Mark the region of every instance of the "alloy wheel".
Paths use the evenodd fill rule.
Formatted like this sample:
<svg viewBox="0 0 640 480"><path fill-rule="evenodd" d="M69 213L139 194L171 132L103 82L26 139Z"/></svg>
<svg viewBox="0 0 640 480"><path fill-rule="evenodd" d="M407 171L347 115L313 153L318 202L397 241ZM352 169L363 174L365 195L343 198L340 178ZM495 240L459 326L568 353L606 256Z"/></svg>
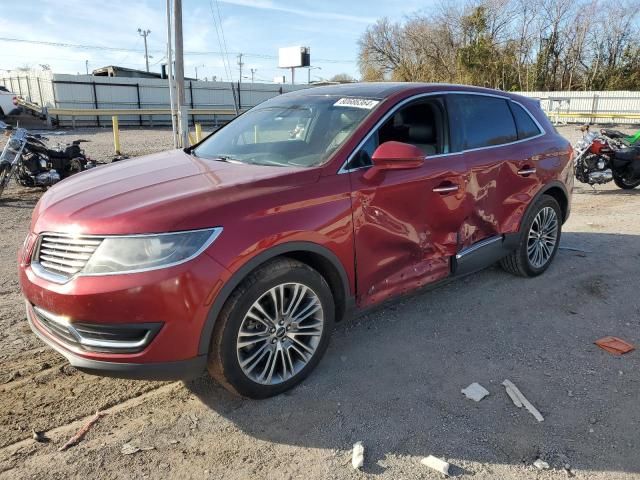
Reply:
<svg viewBox="0 0 640 480"><path fill-rule="evenodd" d="M314 355L320 343L324 326L324 314L319 297L311 288L299 283L284 283L275 286L264 293L254 302L245 315L239 330L236 343L238 361L244 374L254 382L266 385L276 385L291 379L305 367Z"/></svg>
<svg viewBox="0 0 640 480"><path fill-rule="evenodd" d="M555 248L558 237L558 218L555 210L550 207L545 207L539 211L531 225L528 236L527 249L527 253L530 264L536 268L543 268L552 256Z"/></svg>

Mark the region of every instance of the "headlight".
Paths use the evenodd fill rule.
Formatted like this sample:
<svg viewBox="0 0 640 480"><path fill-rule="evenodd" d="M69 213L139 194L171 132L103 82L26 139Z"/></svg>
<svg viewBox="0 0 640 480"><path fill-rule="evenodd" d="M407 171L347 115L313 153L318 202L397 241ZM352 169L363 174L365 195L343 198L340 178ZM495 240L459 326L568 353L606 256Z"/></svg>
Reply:
<svg viewBox="0 0 640 480"><path fill-rule="evenodd" d="M222 228L218 228L161 234L122 236L106 237L90 258L82 271L83 275L101 275L119 273L131 273L168 267L183 263L194 258L204 251L222 232Z"/></svg>

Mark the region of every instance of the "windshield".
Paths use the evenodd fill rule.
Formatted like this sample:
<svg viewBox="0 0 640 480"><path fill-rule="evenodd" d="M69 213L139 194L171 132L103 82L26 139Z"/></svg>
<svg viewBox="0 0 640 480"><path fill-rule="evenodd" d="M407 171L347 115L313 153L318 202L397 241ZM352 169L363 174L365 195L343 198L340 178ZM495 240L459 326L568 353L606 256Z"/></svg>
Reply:
<svg viewBox="0 0 640 480"><path fill-rule="evenodd" d="M300 96L288 97L284 96L273 99L248 111L207 139L192 152L197 156L231 162L265 165L310 167L324 163L331 155L351 134L379 102L375 100L359 98L342 98L334 96Z"/></svg>

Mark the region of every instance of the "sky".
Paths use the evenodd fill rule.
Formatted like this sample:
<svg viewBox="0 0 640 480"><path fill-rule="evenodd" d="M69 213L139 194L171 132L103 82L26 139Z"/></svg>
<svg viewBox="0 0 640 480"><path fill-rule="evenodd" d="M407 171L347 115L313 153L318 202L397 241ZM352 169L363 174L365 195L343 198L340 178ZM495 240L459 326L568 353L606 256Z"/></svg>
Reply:
<svg viewBox="0 0 640 480"><path fill-rule="evenodd" d="M338 73L346 73L357 78L359 74L356 62L359 38L368 26L383 16L399 20L418 11L436 0L281 0L183 0L183 21L186 76L201 78L228 80L230 73L234 81L238 81L237 53L243 53L243 81L249 81L253 68L255 81L272 82L275 76L285 75L290 82L290 71L277 68L278 47L310 46L312 70L297 69L295 83L306 83L309 73L312 81L327 79ZM49 65L55 73L84 74L87 59L89 70L112 64L139 69L145 69L143 39L137 28L152 30L147 38L150 55L150 70L159 72L166 50L166 0L28 0L21 2L11 2L11 15L5 15L0 23L0 70L26 66L38 68L42 64ZM117 51L12 42L7 38L36 41L126 49L131 51ZM219 54L225 42L228 56ZM223 58L228 58L230 69L225 68ZM213 21L218 12L222 23Z"/></svg>

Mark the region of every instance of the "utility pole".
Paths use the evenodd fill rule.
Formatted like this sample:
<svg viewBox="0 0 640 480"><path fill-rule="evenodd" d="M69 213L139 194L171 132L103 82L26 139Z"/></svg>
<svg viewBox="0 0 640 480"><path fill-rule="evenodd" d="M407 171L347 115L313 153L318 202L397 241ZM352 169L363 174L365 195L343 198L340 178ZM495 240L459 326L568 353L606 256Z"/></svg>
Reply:
<svg viewBox="0 0 640 480"><path fill-rule="evenodd" d="M171 0L166 0L167 30L167 71L169 92L171 117L173 144L174 148L178 147L177 131L176 127L175 94L173 72L172 38L172 21Z"/></svg>
<svg viewBox="0 0 640 480"><path fill-rule="evenodd" d="M308 80L307 84L310 84L311 82L311 70L318 69L320 70L322 68L318 66L309 66L308 68L307 66L308 76Z"/></svg>
<svg viewBox="0 0 640 480"><path fill-rule="evenodd" d="M250 69L251 75L251 83L254 83L254 76L257 71L257 69L256 68L252 68Z"/></svg>
<svg viewBox="0 0 640 480"><path fill-rule="evenodd" d="M194 66L195 70L195 79L198 80L198 68L201 67L206 67L206 65L202 64L201 64ZM206 77L205 80L206 82Z"/></svg>
<svg viewBox="0 0 640 480"><path fill-rule="evenodd" d="M89 75L88 67L89 61L87 60L85 60L85 64L86 74Z"/></svg>
<svg viewBox="0 0 640 480"><path fill-rule="evenodd" d="M174 0L174 21L175 43L175 76L178 111L178 119L180 147L185 148L189 146L188 133L188 113L185 101L184 68L183 43L182 20L182 0Z"/></svg>
<svg viewBox="0 0 640 480"><path fill-rule="evenodd" d="M138 33L144 38L145 58L146 67L146 71L149 72L149 58L147 44L147 36L152 32L149 30L144 30L140 28L138 28Z"/></svg>
<svg viewBox="0 0 640 480"><path fill-rule="evenodd" d="M244 64L242 61L243 54L241 53L239 53L237 57L238 58L237 63L239 67L239 82L241 82L242 78L242 69L244 65Z"/></svg>

